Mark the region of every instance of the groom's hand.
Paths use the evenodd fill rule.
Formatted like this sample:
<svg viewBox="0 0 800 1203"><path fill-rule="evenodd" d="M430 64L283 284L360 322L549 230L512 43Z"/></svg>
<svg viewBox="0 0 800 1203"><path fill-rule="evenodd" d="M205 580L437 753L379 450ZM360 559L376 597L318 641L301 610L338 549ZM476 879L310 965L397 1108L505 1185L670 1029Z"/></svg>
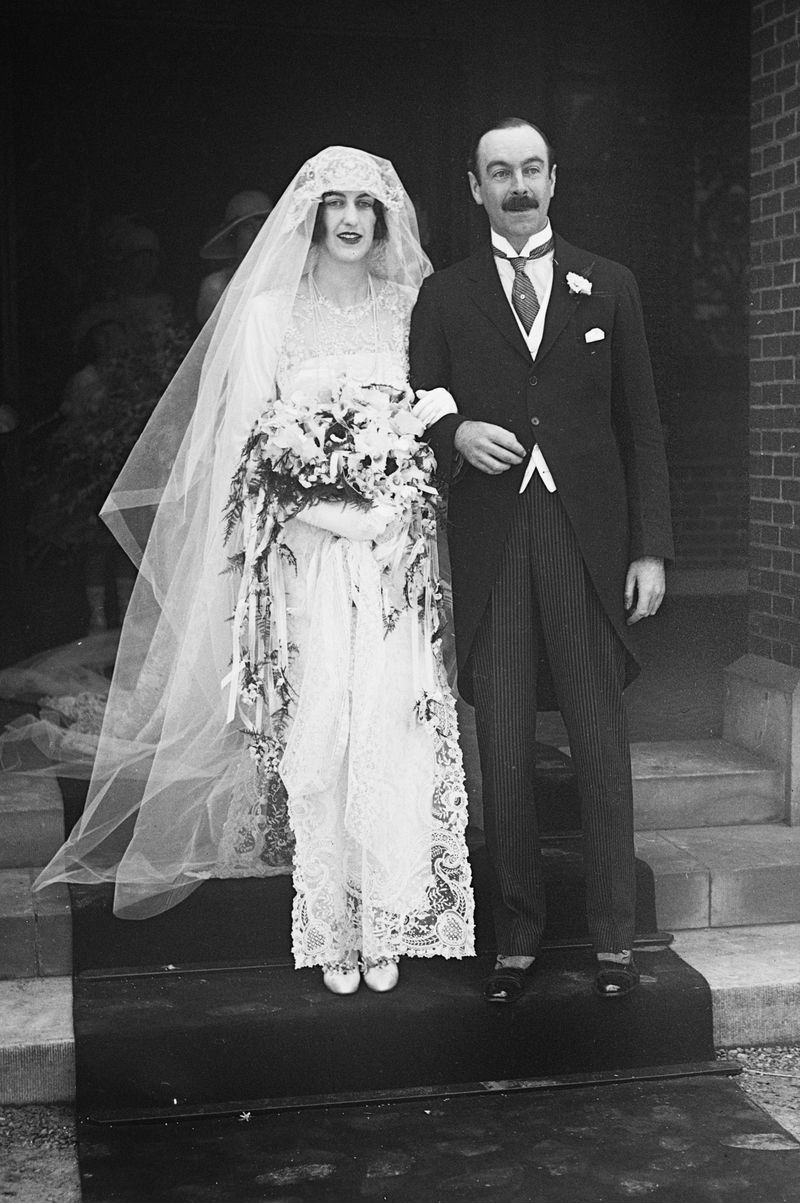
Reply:
<svg viewBox="0 0 800 1203"><path fill-rule="evenodd" d="M511 432L499 426L490 423L466 420L459 425L455 433L454 442L455 449L471 464L478 469L488 474L499 474L522 462L526 454L525 449Z"/></svg>
<svg viewBox="0 0 800 1203"><path fill-rule="evenodd" d="M631 625L646 617L652 616L658 611L665 593L665 572L663 559L652 557L645 557L632 562L628 570L625 589L625 609L630 611L626 624ZM636 608L632 609L635 598Z"/></svg>

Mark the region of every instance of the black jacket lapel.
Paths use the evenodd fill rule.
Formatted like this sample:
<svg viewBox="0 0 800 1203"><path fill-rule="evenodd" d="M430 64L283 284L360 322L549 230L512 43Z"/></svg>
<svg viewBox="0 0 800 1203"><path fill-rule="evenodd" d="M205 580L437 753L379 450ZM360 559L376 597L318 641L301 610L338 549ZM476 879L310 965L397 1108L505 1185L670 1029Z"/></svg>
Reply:
<svg viewBox="0 0 800 1203"><path fill-rule="evenodd" d="M530 353L501 285L494 261L494 256L490 246L481 248L465 262L464 271L472 286L469 293L470 298L526 361L530 362ZM580 295L571 293L566 281L567 272L573 272L589 279L594 261L555 234L554 269L553 284L546 315L542 341L536 357L537 364L547 355L580 301Z"/></svg>
<svg viewBox="0 0 800 1203"><path fill-rule="evenodd" d="M493 253L490 247L483 247L464 263L464 271L472 286L468 294L471 299L527 362L531 362L530 350L514 317L511 308L504 292L495 266Z"/></svg>
<svg viewBox="0 0 800 1203"><path fill-rule="evenodd" d="M543 337L536 358L537 365L547 355L580 301L580 295L570 292L566 279L567 272L574 272L589 279L594 260L587 260L585 255L555 234L554 265L553 284L545 318Z"/></svg>

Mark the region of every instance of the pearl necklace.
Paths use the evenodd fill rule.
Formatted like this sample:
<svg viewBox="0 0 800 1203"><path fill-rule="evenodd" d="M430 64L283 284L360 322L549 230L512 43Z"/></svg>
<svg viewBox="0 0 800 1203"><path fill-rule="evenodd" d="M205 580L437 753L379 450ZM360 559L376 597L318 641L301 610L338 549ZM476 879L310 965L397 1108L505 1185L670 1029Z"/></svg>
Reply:
<svg viewBox="0 0 800 1203"><path fill-rule="evenodd" d="M378 317L377 296L372 276L368 275L368 295L364 300L346 308L341 308L337 306L320 291L312 272L308 277L315 345L322 346L320 336L324 326L330 327L337 319L353 326L357 325L366 315L370 307L372 308L373 344L376 353L378 349Z"/></svg>

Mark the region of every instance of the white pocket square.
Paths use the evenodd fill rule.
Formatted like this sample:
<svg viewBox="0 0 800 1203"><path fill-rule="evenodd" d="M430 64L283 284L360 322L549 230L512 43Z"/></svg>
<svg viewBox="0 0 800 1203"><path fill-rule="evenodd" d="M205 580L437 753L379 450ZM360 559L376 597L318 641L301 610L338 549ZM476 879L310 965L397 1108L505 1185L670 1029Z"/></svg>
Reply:
<svg viewBox="0 0 800 1203"><path fill-rule="evenodd" d="M588 343L600 341L605 338L605 332L599 328L594 328L585 333L585 341Z"/></svg>

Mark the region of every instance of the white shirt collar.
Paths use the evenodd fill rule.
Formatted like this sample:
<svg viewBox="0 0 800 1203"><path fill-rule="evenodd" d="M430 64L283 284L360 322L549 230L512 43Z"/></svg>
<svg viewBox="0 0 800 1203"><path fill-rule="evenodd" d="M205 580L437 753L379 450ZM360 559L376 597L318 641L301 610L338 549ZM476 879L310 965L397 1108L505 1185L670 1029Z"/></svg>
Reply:
<svg viewBox="0 0 800 1203"><path fill-rule="evenodd" d="M543 230L531 236L520 252L516 251L504 237L491 229L491 237L492 245L505 254L512 257L524 256L529 254L538 247L544 245L552 236L552 229L548 219Z"/></svg>

